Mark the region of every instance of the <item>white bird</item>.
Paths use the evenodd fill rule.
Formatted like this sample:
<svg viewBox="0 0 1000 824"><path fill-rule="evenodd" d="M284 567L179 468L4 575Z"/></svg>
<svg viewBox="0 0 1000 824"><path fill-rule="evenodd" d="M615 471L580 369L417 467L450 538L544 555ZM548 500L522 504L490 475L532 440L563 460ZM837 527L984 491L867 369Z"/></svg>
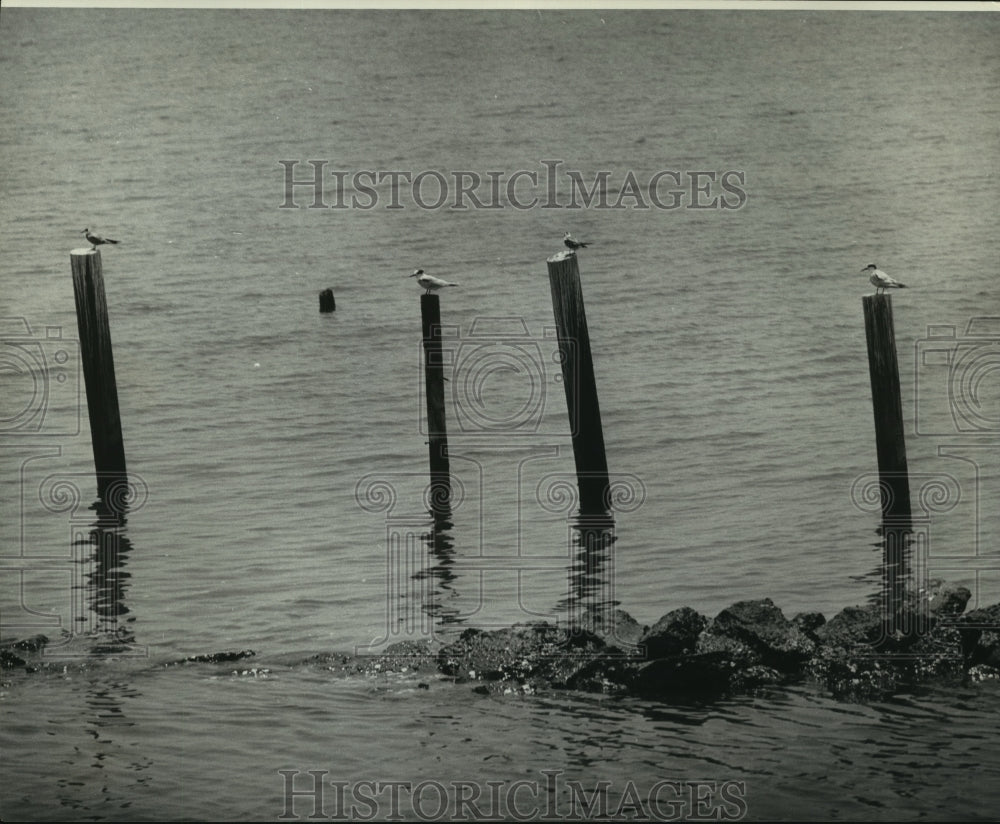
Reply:
<svg viewBox="0 0 1000 824"><path fill-rule="evenodd" d="M878 268L876 264L870 264L861 271L870 273L870 281L876 288L876 295L879 289L884 290L888 288L907 288L906 285L896 280Z"/></svg>
<svg viewBox="0 0 1000 824"><path fill-rule="evenodd" d="M583 242L579 242L572 237L570 232L566 232L564 236L564 244L570 249L574 251L581 248L585 248L590 244Z"/></svg>
<svg viewBox="0 0 1000 824"><path fill-rule="evenodd" d="M87 241L92 244L92 249L96 249L97 245L106 244L119 244L118 240L107 238L105 238L95 234L91 234L89 228L85 228L81 233L85 234Z"/></svg>
<svg viewBox="0 0 1000 824"><path fill-rule="evenodd" d="M447 287L455 287L459 284L449 282L424 273L424 269L418 269L407 277L416 277L418 285L425 290L425 294Z"/></svg>

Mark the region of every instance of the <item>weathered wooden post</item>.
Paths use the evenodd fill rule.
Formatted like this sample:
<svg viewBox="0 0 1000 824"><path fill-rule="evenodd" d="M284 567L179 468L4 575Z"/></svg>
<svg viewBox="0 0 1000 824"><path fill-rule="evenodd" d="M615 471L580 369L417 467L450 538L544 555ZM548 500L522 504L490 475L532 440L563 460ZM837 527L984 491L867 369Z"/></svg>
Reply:
<svg viewBox="0 0 1000 824"><path fill-rule="evenodd" d="M891 300L885 293L863 296L863 304L875 427L877 456L880 480L884 547L884 585L886 598L887 634L893 634L905 594L906 546L911 530L911 507L905 446L903 416Z"/></svg>
<svg viewBox="0 0 1000 824"><path fill-rule="evenodd" d="M331 288L327 288L319 293L319 309L320 313L328 313L336 311L336 305L333 291Z"/></svg>
<svg viewBox="0 0 1000 824"><path fill-rule="evenodd" d="M577 259L575 252L563 251L547 260L549 278L574 453L582 513L598 513L608 510L608 472L596 384Z"/></svg>
<svg viewBox="0 0 1000 824"><path fill-rule="evenodd" d="M424 293L421 297L421 307L425 373L425 390L426 398L431 489L430 496L432 512L436 515L442 515L450 510L451 488L445 411L444 374L442 348L442 334L439 295Z"/></svg>
<svg viewBox="0 0 1000 824"><path fill-rule="evenodd" d="M83 249L71 250L71 264L81 350L99 498L104 499L110 486L118 482L127 482L127 474L117 390L100 252L95 249Z"/></svg>

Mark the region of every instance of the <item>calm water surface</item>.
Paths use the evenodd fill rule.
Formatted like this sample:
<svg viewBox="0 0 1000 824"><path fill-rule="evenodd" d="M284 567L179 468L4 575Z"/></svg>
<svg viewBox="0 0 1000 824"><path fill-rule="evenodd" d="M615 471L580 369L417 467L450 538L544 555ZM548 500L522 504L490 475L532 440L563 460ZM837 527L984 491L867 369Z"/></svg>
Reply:
<svg viewBox="0 0 1000 824"><path fill-rule="evenodd" d="M443 13L4 10L0 21L3 193L0 298L6 341L1 444L2 638L47 633L69 657L46 674L4 673L3 817L13 819L275 818L284 808L282 770L326 770L338 780L541 781L544 769L591 787L606 779L613 807L630 778L644 792L661 780L745 781L748 817L801 819L993 818L1000 757L990 729L1000 705L995 685L927 692L872 706L842 706L809 685L687 709L584 695L495 700L443 682L339 680L306 657L419 635L563 616L575 570L571 504L557 494L574 470L562 387L546 328L553 323L545 265L566 230L593 243L579 256L610 468L636 495L619 510L601 592L646 624L685 603L710 616L737 599L771 597L787 614L864 603L878 588L876 514L852 499L852 486L876 466L858 270L873 261L912 287L893 296L911 474L927 511L927 574L965 583L980 606L1000 600L996 352L1000 82L997 18L986 14L595 12ZM377 209L311 209L307 187L286 210L282 159L346 170L538 172L556 159L588 181L607 169L611 203L631 170L641 182L660 170L742 172L747 200L741 209L418 209L405 189L395 210L382 183ZM121 551L110 578L95 549L91 445L73 356L76 328L68 258L84 226L123 241L102 251L129 468L142 489L123 528L109 532ZM417 288L403 277L418 266L461 285L442 296L444 321L457 327L448 405L453 470L464 494L442 543L428 552ZM229 666L165 667L180 656L252 648L268 677L233 675ZM972 352L974 395L949 382L948 351ZM135 656L79 658L114 628ZM315 293L333 286L339 311L320 317ZM968 343L968 321L986 317L992 331Z"/></svg>

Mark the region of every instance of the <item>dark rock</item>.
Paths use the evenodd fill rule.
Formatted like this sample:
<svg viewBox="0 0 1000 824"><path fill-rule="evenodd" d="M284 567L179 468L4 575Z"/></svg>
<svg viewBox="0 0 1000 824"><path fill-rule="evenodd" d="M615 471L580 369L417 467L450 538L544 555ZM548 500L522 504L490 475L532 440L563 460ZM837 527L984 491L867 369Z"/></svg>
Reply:
<svg viewBox="0 0 1000 824"><path fill-rule="evenodd" d="M711 698L727 693L736 666L725 651L682 655L654 660L639 666L629 686L634 693L646 697L657 698L668 697Z"/></svg>
<svg viewBox="0 0 1000 824"><path fill-rule="evenodd" d="M720 613L706 630L705 634L727 637L739 642L754 651L765 665L784 671L796 671L815 651L816 643L799 628L786 619L780 609L769 599L738 602Z"/></svg>
<svg viewBox="0 0 1000 824"><path fill-rule="evenodd" d="M969 660L972 665L981 664L1000 668L1000 633L992 630L985 630L980 633Z"/></svg>
<svg viewBox="0 0 1000 824"><path fill-rule="evenodd" d="M207 663L217 663L230 662L247 658L253 657L257 654L252 650L241 650L191 656L184 660L188 662Z"/></svg>
<svg viewBox="0 0 1000 824"><path fill-rule="evenodd" d="M885 626L880 612L876 607L846 609L830 622L829 640L808 663L806 670L824 682L837 699L855 701L880 700L903 688L931 679L961 679L964 673L963 640L958 628L947 623L928 620L931 616L906 613L896 616L900 626L908 630L884 636ZM822 627L817 633L822 639L827 627Z"/></svg>
<svg viewBox="0 0 1000 824"><path fill-rule="evenodd" d="M410 641L404 641L395 643L388 646L382 651L381 657L388 658L396 657L401 658L419 658L431 655L430 643L426 640L421 640L416 642Z"/></svg>
<svg viewBox="0 0 1000 824"><path fill-rule="evenodd" d="M960 617L955 624L960 633L966 666L971 667L981 664L1000 669L1000 603L986 608L976 609Z"/></svg>
<svg viewBox="0 0 1000 824"><path fill-rule="evenodd" d="M548 680L551 684L573 690L611 694L627 693L637 671L642 664L642 659L596 653L589 661L578 660L576 666L567 672L565 677L558 681L553 677Z"/></svg>
<svg viewBox="0 0 1000 824"><path fill-rule="evenodd" d="M958 619L958 625L973 627L1000 632L1000 604L996 604L985 608L979 608L965 614Z"/></svg>
<svg viewBox="0 0 1000 824"><path fill-rule="evenodd" d="M829 621L816 629L815 634L821 644L833 647L850 648L860 644L873 644L881 637L883 630L883 622L881 612L875 604L862 607L846 607Z"/></svg>
<svg viewBox="0 0 1000 824"><path fill-rule="evenodd" d="M25 667L27 672L37 671L37 667L29 666L24 658L14 652L36 653L42 650L48 642L48 638L44 635L39 634L30 638L4 643L4 648L0 650L0 668L5 669L16 667Z"/></svg>
<svg viewBox="0 0 1000 824"><path fill-rule="evenodd" d="M438 666L438 661L436 653L432 652L429 642L425 640L416 642L406 641L389 645L378 656L366 656L365 669L369 671L398 672L412 672L432 670L436 670Z"/></svg>
<svg viewBox="0 0 1000 824"><path fill-rule="evenodd" d="M589 630L571 633L546 623L535 623L489 632L468 629L456 642L441 649L437 658L439 670L459 680L487 681L492 685L487 690L492 694L529 694L545 688L573 689L594 692L620 692L631 679L637 660L615 647L607 646Z"/></svg>
<svg viewBox="0 0 1000 824"><path fill-rule="evenodd" d="M757 651L741 641L729 636L713 633L710 626L699 635L695 652L704 655L717 655L722 656L730 663L730 670L745 669L761 664L762 660L760 655Z"/></svg>
<svg viewBox="0 0 1000 824"><path fill-rule="evenodd" d="M708 619L688 607L682 607L668 613L659 619L638 641L645 649L646 659L662 658L694 651L700 634L708 624Z"/></svg>
<svg viewBox="0 0 1000 824"><path fill-rule="evenodd" d="M847 660L839 659L832 661L826 671L826 684L834 696L841 700L857 701L882 700L890 696L900 688L900 679L898 671L877 658Z"/></svg>
<svg viewBox="0 0 1000 824"><path fill-rule="evenodd" d="M979 664L969 669L967 675L970 681L977 683L984 681L1000 680L1000 669L984 664Z"/></svg>
<svg viewBox="0 0 1000 824"><path fill-rule="evenodd" d="M967 588L947 583L940 579L932 579L927 583L926 595L929 600L928 607L931 613L938 616L956 616L962 613L971 597L971 592Z"/></svg>
<svg viewBox="0 0 1000 824"><path fill-rule="evenodd" d="M20 651L37 652L41 650L44 646L48 644L49 639L43 634L39 634L30 638L17 641L13 644L13 648Z"/></svg>
<svg viewBox="0 0 1000 824"><path fill-rule="evenodd" d="M809 663L810 671L822 679L837 699L855 701L880 700L903 688L933 679L961 680L965 670L963 659L961 636L957 628L938 623L926 632L901 638L898 642L881 644L877 646L860 644L850 647L824 647Z"/></svg>
<svg viewBox="0 0 1000 824"><path fill-rule="evenodd" d="M378 653L350 655L339 653L320 653L304 659L298 658L284 662L291 667L299 664L318 665L335 674L347 677L359 675L374 677L391 674L409 676L420 674L425 676L438 673L438 658L435 650L440 644L436 641L422 640L418 641L402 641L387 646Z"/></svg>
<svg viewBox="0 0 1000 824"><path fill-rule="evenodd" d="M786 680L784 676L774 668L758 665L741 670L737 670L730 678L730 691L746 691L769 685L779 684Z"/></svg>
<svg viewBox="0 0 1000 824"><path fill-rule="evenodd" d="M437 657L439 667L444 674L478 680L528 679L540 664L573 656L568 649L566 633L558 627L542 622L488 632L472 629L464 631L456 642L442 648Z"/></svg>
<svg viewBox="0 0 1000 824"><path fill-rule="evenodd" d="M573 628L587 635L595 637L608 646L626 650L634 648L639 642L648 628L640 624L627 612L620 609L610 611L588 610L583 614L579 626Z"/></svg>
<svg viewBox="0 0 1000 824"><path fill-rule="evenodd" d="M808 637L818 644L817 630L826 623L825 616L819 612L805 612L796 614L792 619L792 623L797 627Z"/></svg>
<svg viewBox="0 0 1000 824"><path fill-rule="evenodd" d="M962 640L960 632L956 627L937 622L928 632L921 634L908 649L906 656L899 664L911 681L917 682L930 679L961 678L965 671Z"/></svg>

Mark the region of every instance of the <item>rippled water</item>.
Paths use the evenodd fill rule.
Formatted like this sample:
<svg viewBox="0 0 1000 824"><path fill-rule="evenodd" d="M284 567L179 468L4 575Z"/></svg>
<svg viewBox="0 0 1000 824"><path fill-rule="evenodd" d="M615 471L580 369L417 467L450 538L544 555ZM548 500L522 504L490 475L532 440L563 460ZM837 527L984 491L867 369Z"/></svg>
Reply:
<svg viewBox="0 0 1000 824"><path fill-rule="evenodd" d="M580 261L611 473L633 479L639 498L619 513L604 578L611 597L646 624L683 603L710 615L740 598L771 597L786 613L863 603L877 587L876 514L852 501L854 481L876 469L858 271L873 260L912 287L893 296L911 472L916 484L951 490L929 508L927 573L966 583L978 604L1000 601L1000 484L992 426L1000 400L985 348L971 430L954 417L946 366L923 353L959 346L971 318L1000 316L996 294L1000 77L995 18L983 14L596 12L420 13L4 10L0 24L4 247L1 315L29 323L41 374L58 380L57 351L77 336L67 256L85 225L123 241L102 251L129 468L148 492L114 536L122 550L110 594L92 547L92 461L78 374L53 383L42 425L2 434L3 638L43 632L78 651L90 629L120 628L139 655L30 677L5 674L3 744L6 818L274 818L283 808L281 769L325 769L345 779L514 780L553 768L585 783L672 780L746 781L750 818L990 817L999 758L981 732L998 707L992 686L903 697L875 707L843 707L807 686L693 710L575 695L496 701L435 681L429 689L337 681L297 660L393 639L431 613L423 632L561 616L573 570L571 510L546 497L545 479L573 477L564 398L545 328L553 323L544 263L566 230L593 242ZM746 205L739 210L477 209L284 209L283 160L299 160L298 179L315 158L332 170L545 171L544 159L592 178L607 169L615 191L630 170L643 180L660 170L745 172ZM483 374L481 405L460 371L448 391L452 465L465 493L442 548L428 556L417 288L402 276L418 267L461 284L442 298L444 320L460 329L456 356L490 359L500 322L529 356ZM180 655L252 647L271 678L232 677L226 668L162 668ZM4 422L35 406L34 385L5 361ZM540 400L530 434L483 429L478 413L509 421L530 398ZM397 535L410 536L413 568L398 568L388 549ZM392 490L389 512L363 497L374 482ZM339 311L320 317L315 293L331 285ZM80 505L51 493L76 487ZM6 340L28 333L7 323Z"/></svg>

